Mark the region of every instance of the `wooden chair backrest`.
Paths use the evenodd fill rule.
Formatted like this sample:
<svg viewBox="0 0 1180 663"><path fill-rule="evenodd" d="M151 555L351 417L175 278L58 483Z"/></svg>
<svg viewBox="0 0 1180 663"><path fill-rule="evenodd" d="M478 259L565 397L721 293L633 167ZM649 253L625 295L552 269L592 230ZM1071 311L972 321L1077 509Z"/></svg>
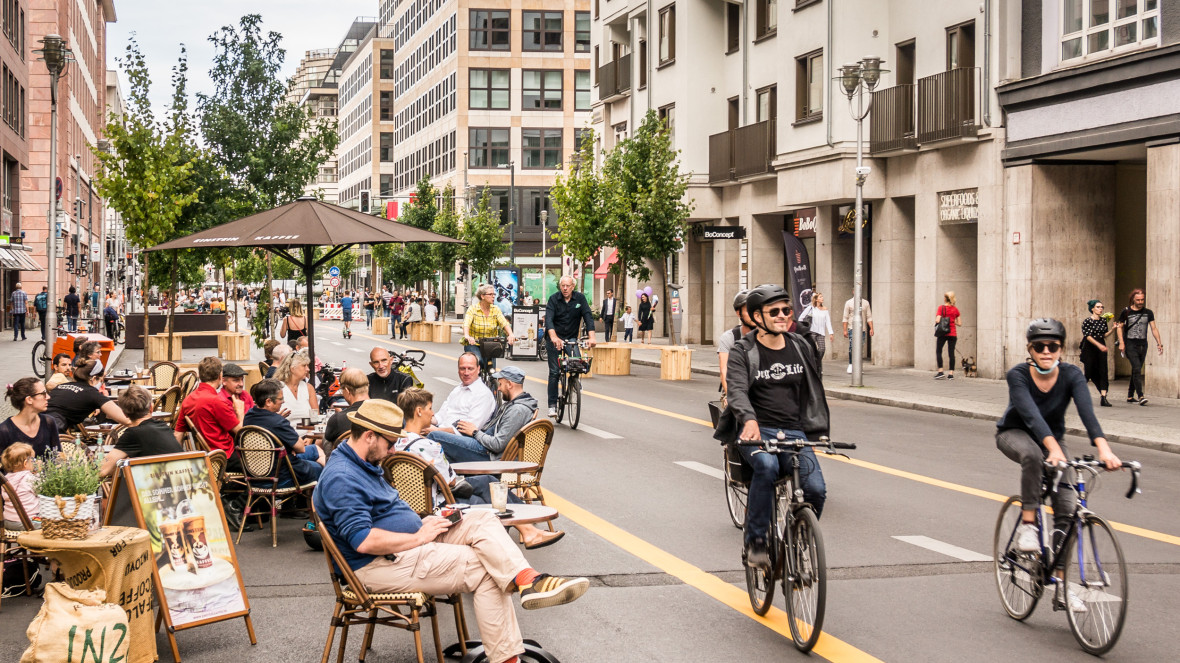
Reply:
<svg viewBox="0 0 1180 663"><path fill-rule="evenodd" d="M344 587L346 587L356 594L361 604L366 608L371 608L372 601L367 591L345 560L339 549L326 529L315 508L314 503L308 501L313 521L322 542L332 584L338 601L342 600Z"/></svg>
<svg viewBox="0 0 1180 663"><path fill-rule="evenodd" d="M181 398L187 397L196 387L198 380L196 373L191 371L183 372L178 381L181 391Z"/></svg>
<svg viewBox="0 0 1180 663"><path fill-rule="evenodd" d="M544 466L545 460L554 435L554 425L551 419L543 418L528 423L510 440L503 453L501 458L505 460L533 462L538 464L538 469L534 474L539 475Z"/></svg>
<svg viewBox="0 0 1180 663"><path fill-rule="evenodd" d="M278 471L283 454L284 448L280 441L269 430L256 426L243 426L238 432L235 442L235 453L239 455L243 471L248 479L256 479L277 478Z"/></svg>
<svg viewBox="0 0 1180 663"><path fill-rule="evenodd" d="M0 511L5 503L11 504L14 508L17 514L23 528L27 531L34 529L32 521L16 493L15 489L3 474L0 474Z"/></svg>
<svg viewBox="0 0 1180 663"><path fill-rule="evenodd" d="M448 486L433 466L416 454L408 452L392 452L380 463L386 479L398 492L399 497L406 502L422 517L434 512L434 503L431 487L437 487L447 503L454 503L454 498Z"/></svg>
<svg viewBox="0 0 1180 663"><path fill-rule="evenodd" d="M181 387L174 385L169 387L157 398L155 406L157 410L175 414L182 400L182 396Z"/></svg>
<svg viewBox="0 0 1180 663"><path fill-rule="evenodd" d="M179 374L179 367L174 363L167 361L163 361L157 363L150 367L149 372L154 386L164 388L172 386L176 384L176 380Z"/></svg>
<svg viewBox="0 0 1180 663"><path fill-rule="evenodd" d="M212 448L196 426L190 416L184 416L185 424L192 438L196 450L203 451L207 453L211 452Z"/></svg>
<svg viewBox="0 0 1180 663"><path fill-rule="evenodd" d="M265 361L258 362L258 366L260 373L260 377L265 377L266 374L270 367L270 364Z"/></svg>
<svg viewBox="0 0 1180 663"><path fill-rule="evenodd" d="M228 460L224 450L219 449L207 452L209 462L212 469L211 478L215 483L214 490L220 491L220 486L224 483L225 475L225 470Z"/></svg>

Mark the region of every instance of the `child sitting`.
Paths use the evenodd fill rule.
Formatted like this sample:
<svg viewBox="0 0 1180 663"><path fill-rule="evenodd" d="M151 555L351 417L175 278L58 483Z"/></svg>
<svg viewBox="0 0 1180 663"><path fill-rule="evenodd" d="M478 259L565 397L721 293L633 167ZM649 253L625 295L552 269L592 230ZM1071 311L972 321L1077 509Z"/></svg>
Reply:
<svg viewBox="0 0 1180 663"><path fill-rule="evenodd" d="M626 306L624 315L622 317L624 328L624 342L631 342L633 339L636 318L632 312L632 306Z"/></svg>
<svg viewBox="0 0 1180 663"><path fill-rule="evenodd" d="M38 515L38 501L34 487L36 476L33 470L34 451L31 445L21 442L15 442L6 448L0 458L0 464L6 474L6 479L12 486L26 513L33 521L34 528L41 529ZM3 527L8 530L25 530L15 506L5 499L3 510Z"/></svg>

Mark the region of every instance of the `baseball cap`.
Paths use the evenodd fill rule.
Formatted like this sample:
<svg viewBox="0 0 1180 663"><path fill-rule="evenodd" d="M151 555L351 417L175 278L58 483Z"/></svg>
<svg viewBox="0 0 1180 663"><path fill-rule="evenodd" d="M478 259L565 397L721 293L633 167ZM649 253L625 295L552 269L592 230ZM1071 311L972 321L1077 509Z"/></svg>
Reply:
<svg viewBox="0 0 1180 663"><path fill-rule="evenodd" d="M492 377L498 379L502 378L514 383L521 384L525 381L525 375L521 370L512 366L506 366L492 375Z"/></svg>

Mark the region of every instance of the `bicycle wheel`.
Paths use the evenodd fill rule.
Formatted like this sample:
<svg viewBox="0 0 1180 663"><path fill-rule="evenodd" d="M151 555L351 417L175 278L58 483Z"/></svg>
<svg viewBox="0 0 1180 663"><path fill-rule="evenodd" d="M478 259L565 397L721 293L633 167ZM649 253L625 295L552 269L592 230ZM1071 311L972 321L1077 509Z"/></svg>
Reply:
<svg viewBox="0 0 1180 663"><path fill-rule="evenodd" d="M732 522L739 530L744 528L746 511L747 487L740 481L741 475L741 465L732 462L727 452L723 452L723 460L726 470L724 480L727 505Z"/></svg>
<svg viewBox="0 0 1180 663"><path fill-rule="evenodd" d="M46 341L40 340L35 343L32 352L32 363L34 375L40 379L46 378Z"/></svg>
<svg viewBox="0 0 1180 663"><path fill-rule="evenodd" d="M1032 613L1043 592L1040 554L1019 552L1015 546L1015 531L1021 520L1022 502L1020 496L1011 496L1002 507L997 522L994 537L993 554L995 574L998 590L1004 609L1011 618L1022 621Z"/></svg>
<svg viewBox="0 0 1180 663"><path fill-rule="evenodd" d="M1070 627L1076 639L1087 653L1098 656L1106 653L1116 644L1125 621L1129 587L1126 564L1119 544L1107 522L1095 515L1091 514L1084 517L1079 535L1074 543L1076 555L1070 554L1066 557L1065 579L1067 590L1075 594L1087 608L1083 611L1066 610Z"/></svg>
<svg viewBox="0 0 1180 663"><path fill-rule="evenodd" d="M774 575L773 569L776 565L778 542L773 540L767 542L771 558L771 569L763 569L746 565L745 570L747 588L752 610L759 615L765 615L771 606L775 590ZM775 538L771 535L771 539Z"/></svg>
<svg viewBox="0 0 1180 663"><path fill-rule="evenodd" d="M571 429L577 429L580 420L581 408L581 392L580 379L576 374L569 377L569 390L566 395L566 404L568 411L569 425Z"/></svg>
<svg viewBox="0 0 1180 663"><path fill-rule="evenodd" d="M789 624L795 646L801 651L808 652L813 648L822 631L826 602L826 559L822 536L813 510L808 505L797 509L791 522L791 536L787 553L791 561L783 578L783 590Z"/></svg>
<svg viewBox="0 0 1180 663"><path fill-rule="evenodd" d="M558 394L558 402L556 408L556 423L561 423L564 416L568 384L568 375L564 373L559 375Z"/></svg>
<svg viewBox="0 0 1180 663"><path fill-rule="evenodd" d="M126 333L125 326L123 322L117 322L115 330L115 343L121 345L125 344L126 340Z"/></svg>

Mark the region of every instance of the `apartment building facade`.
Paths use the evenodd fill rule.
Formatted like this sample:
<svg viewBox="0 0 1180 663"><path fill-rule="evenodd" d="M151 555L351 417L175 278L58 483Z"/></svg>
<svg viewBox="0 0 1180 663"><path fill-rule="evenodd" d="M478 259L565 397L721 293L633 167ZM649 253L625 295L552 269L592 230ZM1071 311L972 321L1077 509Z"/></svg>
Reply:
<svg viewBox="0 0 1180 663"><path fill-rule="evenodd" d="M336 63L339 53L338 48L307 50L289 84L287 101L306 108L317 123L335 123L337 119L338 91L336 84ZM305 187L305 194L322 196L324 202L339 203L337 162L334 156L320 166L316 178Z"/></svg>
<svg viewBox="0 0 1180 663"><path fill-rule="evenodd" d="M0 16L0 72L3 78L3 93L0 99L3 121L0 125L0 222L0 292L4 293L3 311L8 312L8 295L25 274L29 276L39 268L29 259L20 235L24 227L21 215L21 173L29 168L28 132L29 68L28 17L26 0L3 0L3 10ZM0 325L6 325L7 315Z"/></svg>
<svg viewBox="0 0 1180 663"><path fill-rule="evenodd" d="M449 183L467 205L473 205L486 187L505 225L505 255L522 268L525 289L539 296L542 288L542 211L548 212L547 227L551 234L558 224L549 200L549 190L562 166L568 161L590 119L590 0L418 0L382 6L382 35L394 40L393 121L392 133L382 136L382 146L390 144L393 169L392 198L400 204L406 203L421 177L429 177L440 189ZM560 249L547 242L547 291L552 293L561 270ZM464 292L455 301L465 301Z"/></svg>

